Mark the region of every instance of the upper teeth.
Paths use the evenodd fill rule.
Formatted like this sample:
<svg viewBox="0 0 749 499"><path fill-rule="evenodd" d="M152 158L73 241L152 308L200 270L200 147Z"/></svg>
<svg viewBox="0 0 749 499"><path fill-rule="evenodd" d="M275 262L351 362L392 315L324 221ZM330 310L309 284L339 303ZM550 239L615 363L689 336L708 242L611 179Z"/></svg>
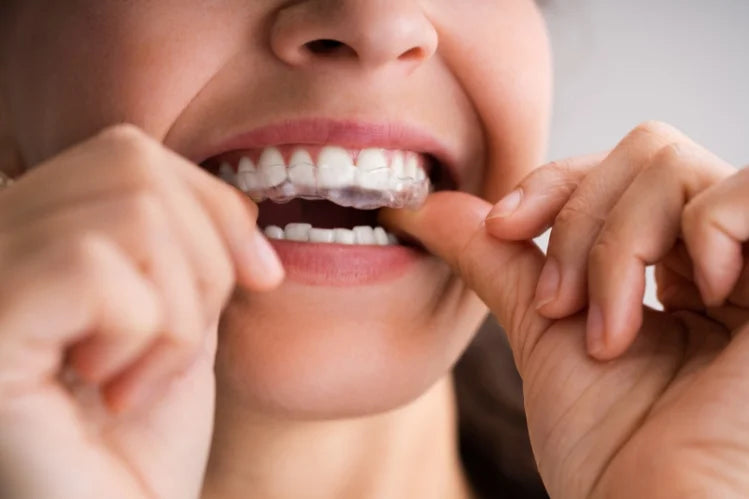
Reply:
<svg viewBox="0 0 749 499"><path fill-rule="evenodd" d="M248 157L242 157L235 167L227 162L220 165L220 174L223 179L246 192L258 202L267 198L281 202L297 197L312 199L328 199L339 204L365 209L383 206L399 207L415 207L422 203L429 191L430 185L422 164L423 160L419 154L405 151L389 151L377 148L364 149L355 154L341 147L328 146L321 148L315 162L311 153L305 147L297 147L287 162L278 148L269 146L262 151L256 164Z"/></svg>

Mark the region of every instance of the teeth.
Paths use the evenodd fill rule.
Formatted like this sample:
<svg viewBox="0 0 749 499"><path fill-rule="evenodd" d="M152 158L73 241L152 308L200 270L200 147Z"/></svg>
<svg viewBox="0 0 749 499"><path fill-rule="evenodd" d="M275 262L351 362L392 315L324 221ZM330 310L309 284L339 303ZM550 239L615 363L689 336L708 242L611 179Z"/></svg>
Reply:
<svg viewBox="0 0 749 499"><path fill-rule="evenodd" d="M267 237L273 239L284 239L284 230L280 227L271 225L265 228L264 232Z"/></svg>
<svg viewBox="0 0 749 499"><path fill-rule="evenodd" d="M351 154L344 149L339 147L332 147L328 146L321 149L318 159L318 187L322 188L333 189L351 186L354 182L356 170L352 160Z"/></svg>
<svg viewBox="0 0 749 499"><path fill-rule="evenodd" d="M293 184L304 187L316 187L315 163L309 153L304 149L297 149L291 157L289 167L289 178Z"/></svg>
<svg viewBox="0 0 749 499"><path fill-rule="evenodd" d="M284 237L286 240L295 241L305 242L309 241L309 232L312 227L310 224L296 223L291 223L286 225L284 232Z"/></svg>
<svg viewBox="0 0 749 499"><path fill-rule="evenodd" d="M230 164L225 162L220 165L219 174L220 178L226 182L232 185L237 185L237 177L232 168Z"/></svg>
<svg viewBox="0 0 749 499"><path fill-rule="evenodd" d="M384 246L390 243L387 232L381 227L376 227L373 232L375 240L378 245Z"/></svg>
<svg viewBox="0 0 749 499"><path fill-rule="evenodd" d="M276 147L268 147L263 152L259 160L259 167L265 188L271 188L282 184L287 179L286 166L281 152Z"/></svg>
<svg viewBox="0 0 749 499"><path fill-rule="evenodd" d="M374 245L376 242L373 228L368 226L357 226L359 227L354 227L353 231L354 233L356 244L363 245Z"/></svg>
<svg viewBox="0 0 749 499"><path fill-rule="evenodd" d="M400 151L393 152L393 157L391 163L391 169L393 173L393 177L398 180L405 178L405 162L404 153Z"/></svg>
<svg viewBox="0 0 749 499"><path fill-rule="evenodd" d="M242 157L239 162L238 168L237 179L238 186L245 191L249 191L261 189L263 188L263 183L258 172L253 163L248 157Z"/></svg>
<svg viewBox="0 0 749 499"><path fill-rule="evenodd" d="M353 231L348 229L336 228L334 231L335 242L341 244L346 244L351 245L356 244L355 235Z"/></svg>
<svg viewBox="0 0 749 499"><path fill-rule="evenodd" d="M263 232L270 239L317 243L333 243L351 245L373 245L386 246L399 244L394 235L387 232L381 227L358 226L352 230L341 228L330 229L316 228L304 223L291 223L286 225L285 229L274 225L267 226Z"/></svg>
<svg viewBox="0 0 749 499"><path fill-rule="evenodd" d="M333 229L326 229L312 228L309 232L309 242L318 243L331 243L335 242L335 233Z"/></svg>
<svg viewBox="0 0 749 499"><path fill-rule="evenodd" d="M412 153L407 153L405 159L405 165L403 178L411 179L415 179L417 175L417 171L420 170L418 163L418 159L416 155Z"/></svg>
<svg viewBox="0 0 749 499"><path fill-rule="evenodd" d="M398 151L388 151L381 148L370 148L355 152L334 145L320 148L316 163L309 151L303 145L294 148L287 165L279 147L266 147L261 153L256 165L249 157L242 157L236 167L237 174L233 174L231 164L220 165L219 176L224 180L237 186L257 202L268 199L280 203L296 198L313 199L326 199L342 206L364 209L373 209L385 206L393 208L417 208L423 203L430 191L430 181L421 165L422 156L414 152ZM355 165L352 157L357 157Z"/></svg>
<svg viewBox="0 0 749 499"><path fill-rule="evenodd" d="M381 149L365 149L359 153L357 162L356 179L356 184L363 189L380 190L388 189L390 182L390 170L386 156L385 151Z"/></svg>
<svg viewBox="0 0 749 499"><path fill-rule="evenodd" d="M374 228L366 226L356 227L352 230L341 228L330 229L314 228L310 224L292 223L286 226L285 230L280 227L271 225L264 229L265 235L270 239L317 243L333 243L349 245L373 245L386 246L399 244L395 236L387 232L381 227Z"/></svg>

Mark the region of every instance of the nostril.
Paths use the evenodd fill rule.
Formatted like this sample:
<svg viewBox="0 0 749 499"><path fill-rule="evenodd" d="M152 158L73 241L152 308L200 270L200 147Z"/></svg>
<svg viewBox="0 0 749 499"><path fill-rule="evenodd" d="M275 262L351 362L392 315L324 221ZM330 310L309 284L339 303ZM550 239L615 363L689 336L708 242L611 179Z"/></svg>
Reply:
<svg viewBox="0 0 749 499"><path fill-rule="evenodd" d="M304 45L307 50L313 55L326 56L334 56L341 57L356 56L356 52L351 47L344 43L337 40L329 39L320 39L309 42Z"/></svg>
<svg viewBox="0 0 749 499"><path fill-rule="evenodd" d="M424 50L420 47L413 47L399 56L399 60L406 61L418 61L426 58L426 54Z"/></svg>

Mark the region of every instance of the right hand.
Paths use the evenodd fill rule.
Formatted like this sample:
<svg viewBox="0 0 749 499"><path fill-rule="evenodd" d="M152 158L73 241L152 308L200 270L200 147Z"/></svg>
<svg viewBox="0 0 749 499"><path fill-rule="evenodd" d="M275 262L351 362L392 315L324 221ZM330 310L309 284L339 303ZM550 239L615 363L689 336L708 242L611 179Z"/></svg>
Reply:
<svg viewBox="0 0 749 499"><path fill-rule="evenodd" d="M255 226L257 208L246 196L167 149L131 125L118 125L34 168L6 190L0 192L0 474L1 498L198 498L211 439L214 396L213 365L219 315L236 284L257 291L272 289L283 279L283 269L269 244ZM63 374L72 372L81 383L82 390L73 390Z"/></svg>

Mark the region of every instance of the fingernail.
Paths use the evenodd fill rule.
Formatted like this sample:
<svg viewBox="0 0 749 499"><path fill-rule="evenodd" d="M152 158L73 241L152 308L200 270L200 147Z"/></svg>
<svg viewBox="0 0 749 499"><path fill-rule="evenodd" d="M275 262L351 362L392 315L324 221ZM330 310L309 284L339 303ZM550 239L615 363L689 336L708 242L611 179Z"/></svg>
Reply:
<svg viewBox="0 0 749 499"><path fill-rule="evenodd" d="M587 348L590 355L597 357L605 351L604 324L602 312L600 306L592 302L589 307L587 321Z"/></svg>
<svg viewBox="0 0 749 499"><path fill-rule="evenodd" d="M554 258L549 257L540 275L535 294L536 310L555 300L560 284L561 276L558 262Z"/></svg>
<svg viewBox="0 0 749 499"><path fill-rule="evenodd" d="M523 198L523 192L521 188L517 188L508 194L495 205L488 215L486 219L497 218L505 218L516 212L521 203Z"/></svg>
<svg viewBox="0 0 749 499"><path fill-rule="evenodd" d="M264 277L264 281L275 283L281 280L284 275L284 270L281 261L273 248L266 238L257 232L253 239L253 257L255 261L252 263L252 267L261 269L262 274Z"/></svg>

